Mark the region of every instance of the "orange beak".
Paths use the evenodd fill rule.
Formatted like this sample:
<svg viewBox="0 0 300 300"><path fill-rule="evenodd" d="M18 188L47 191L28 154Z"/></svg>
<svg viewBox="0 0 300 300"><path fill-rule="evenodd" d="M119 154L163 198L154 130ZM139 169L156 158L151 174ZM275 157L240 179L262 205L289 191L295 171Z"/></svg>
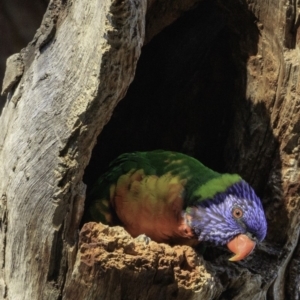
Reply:
<svg viewBox="0 0 300 300"><path fill-rule="evenodd" d="M238 261L243 259L247 257L252 252L255 247L256 243L250 239L247 235L243 234L239 234L241 235L238 235L230 241L229 241L227 245L228 249L234 253L235 255L228 260L232 261Z"/></svg>

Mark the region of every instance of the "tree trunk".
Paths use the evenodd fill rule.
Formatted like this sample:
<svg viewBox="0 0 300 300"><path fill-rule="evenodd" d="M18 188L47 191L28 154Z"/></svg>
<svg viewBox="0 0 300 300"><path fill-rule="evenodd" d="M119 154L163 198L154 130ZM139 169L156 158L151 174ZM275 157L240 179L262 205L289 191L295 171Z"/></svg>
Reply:
<svg viewBox="0 0 300 300"><path fill-rule="evenodd" d="M299 155L300 123L299 106L299 61L298 4L281 1L198 1L128 0L52 0L33 40L25 49L8 60L3 86L7 99L0 118L0 196L0 246L0 284L2 299L229 299L300 299L299 194L300 190ZM191 154L218 171L238 172L254 187L262 199L268 221L268 233L266 241L259 245L251 257L240 263L230 263L225 249L210 248L203 255L186 246L170 246L151 242L147 245L131 238L122 228L93 223L81 224L86 192L111 159L124 151L149 150L157 148L171 149Z"/></svg>

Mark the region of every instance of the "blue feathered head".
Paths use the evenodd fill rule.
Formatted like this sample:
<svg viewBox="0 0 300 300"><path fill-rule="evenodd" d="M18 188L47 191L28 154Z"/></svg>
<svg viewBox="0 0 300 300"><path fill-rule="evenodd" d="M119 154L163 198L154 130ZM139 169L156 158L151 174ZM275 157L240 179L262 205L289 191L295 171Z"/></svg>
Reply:
<svg viewBox="0 0 300 300"><path fill-rule="evenodd" d="M247 251L251 252L257 242L261 242L265 238L267 230L267 224L263 208L260 200L257 196L252 188L245 181L241 180L227 188L226 191L217 193L214 197L200 201L193 207L188 212L191 217L190 224L194 231L200 241L204 241L211 242L217 245L227 245L232 250L228 244L238 236L243 235L245 240L248 238L249 246ZM240 247L245 242L238 241ZM252 244L252 250L250 251L250 240Z"/></svg>

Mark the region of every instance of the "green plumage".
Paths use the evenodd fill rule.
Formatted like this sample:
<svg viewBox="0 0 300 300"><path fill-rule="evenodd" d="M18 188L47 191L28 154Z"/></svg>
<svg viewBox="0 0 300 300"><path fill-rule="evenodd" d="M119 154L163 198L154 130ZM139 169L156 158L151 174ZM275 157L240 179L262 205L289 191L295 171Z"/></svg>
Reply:
<svg viewBox="0 0 300 300"><path fill-rule="evenodd" d="M220 174L206 167L196 159L181 153L159 150L147 152L138 152L122 154L110 164L109 170L98 179L88 198L90 205L88 209L88 219L110 224L115 223L116 216L132 235L137 235L140 231L155 239L156 233L151 235L152 231L162 231L161 236L157 236L156 240L165 240L171 233L166 224L173 224L175 229L175 224L181 217L181 212L188 206L193 206L196 202L213 197L216 193L225 191L231 185L241 180L237 174ZM171 210L173 215L168 214Z"/></svg>

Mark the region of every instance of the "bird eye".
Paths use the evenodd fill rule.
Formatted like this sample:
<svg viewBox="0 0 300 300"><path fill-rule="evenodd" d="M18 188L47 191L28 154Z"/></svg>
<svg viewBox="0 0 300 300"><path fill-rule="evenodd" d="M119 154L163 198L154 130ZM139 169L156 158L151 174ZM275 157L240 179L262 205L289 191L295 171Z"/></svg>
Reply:
<svg viewBox="0 0 300 300"><path fill-rule="evenodd" d="M235 207L234 209L233 207L232 214L235 219L239 219L243 217L243 212L241 208L237 207Z"/></svg>

